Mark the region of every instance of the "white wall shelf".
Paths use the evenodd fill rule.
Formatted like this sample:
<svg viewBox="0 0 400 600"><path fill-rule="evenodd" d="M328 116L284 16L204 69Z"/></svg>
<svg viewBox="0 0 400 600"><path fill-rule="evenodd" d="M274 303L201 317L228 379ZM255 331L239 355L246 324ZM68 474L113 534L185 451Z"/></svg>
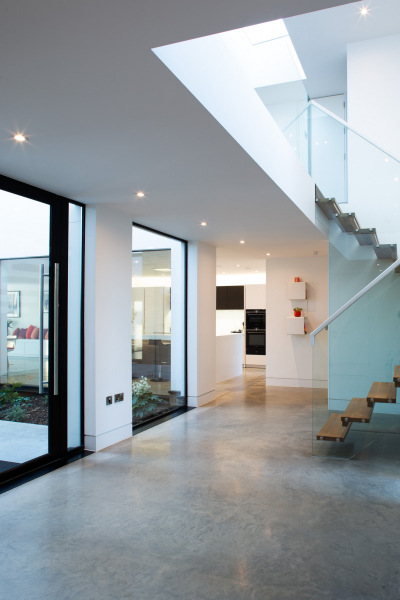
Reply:
<svg viewBox="0 0 400 600"><path fill-rule="evenodd" d="M286 333L289 335L304 335L304 331L305 319L304 317L287 317L286 320Z"/></svg>
<svg viewBox="0 0 400 600"><path fill-rule="evenodd" d="M306 299L306 282L290 282L288 285L288 298L292 300L297 300Z"/></svg>

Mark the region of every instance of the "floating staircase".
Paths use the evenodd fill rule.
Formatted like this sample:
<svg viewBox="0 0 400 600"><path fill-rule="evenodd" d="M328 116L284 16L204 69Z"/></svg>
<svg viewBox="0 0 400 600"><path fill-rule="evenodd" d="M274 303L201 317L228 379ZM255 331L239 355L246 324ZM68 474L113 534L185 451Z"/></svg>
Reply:
<svg viewBox="0 0 400 600"><path fill-rule="evenodd" d="M364 423L369 423L376 403L396 403L396 388L400 386L400 364L394 367L393 382L373 382L368 394L367 398L353 398L348 405L346 409L342 414L336 413L332 413L327 420L316 436L319 441L327 441L344 442L347 435L353 422Z"/></svg>
<svg viewBox="0 0 400 600"><path fill-rule="evenodd" d="M316 196L315 201L317 205L328 218L330 220L335 220L338 225L343 232L354 235L360 246L372 246L378 259L389 259L393 261L397 260L398 255L397 250L397 244L379 244L377 233L375 228L361 228L355 213L342 213L341 209L334 198L325 198L316 185Z"/></svg>

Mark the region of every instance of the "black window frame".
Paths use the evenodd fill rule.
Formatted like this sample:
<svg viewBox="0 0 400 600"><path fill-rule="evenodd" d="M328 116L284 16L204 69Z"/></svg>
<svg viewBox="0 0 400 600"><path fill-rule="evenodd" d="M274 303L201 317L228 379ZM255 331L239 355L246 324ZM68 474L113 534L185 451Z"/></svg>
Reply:
<svg viewBox="0 0 400 600"><path fill-rule="evenodd" d="M63 464L84 451L84 295L85 235L85 205L79 202L54 193L0 174L0 189L6 192L30 199L50 206L50 254L49 259L50 265L59 264L60 268L59 278L60 300L59 339L64 341L59 343L59 365L64 365L59 370L59 389L63 392L57 396L57 401L49 402L49 450L47 454L33 459L6 471L0 472L0 492L6 486L23 478L32 473L41 471L45 466ZM80 445L72 449L68 449L68 389L67 384L68 336L68 204L74 204L82 208L82 216L81 315L81 380L80 384L81 402L81 418ZM54 314L54 271L50 268L49 277L49 322L53 322ZM51 328L49 339L49 357L54 346L54 333ZM49 373L49 390L53 388L53 368Z"/></svg>

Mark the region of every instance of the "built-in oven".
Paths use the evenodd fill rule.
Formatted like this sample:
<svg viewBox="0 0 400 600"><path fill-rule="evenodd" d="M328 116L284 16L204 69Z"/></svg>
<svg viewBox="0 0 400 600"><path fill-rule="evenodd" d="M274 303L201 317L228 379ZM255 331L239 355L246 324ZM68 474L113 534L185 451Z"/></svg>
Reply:
<svg viewBox="0 0 400 600"><path fill-rule="evenodd" d="M265 309L246 309L246 330L261 330L265 331L266 327L266 313Z"/></svg>
<svg viewBox="0 0 400 600"><path fill-rule="evenodd" d="M246 355L265 355L265 330L250 330L246 329Z"/></svg>

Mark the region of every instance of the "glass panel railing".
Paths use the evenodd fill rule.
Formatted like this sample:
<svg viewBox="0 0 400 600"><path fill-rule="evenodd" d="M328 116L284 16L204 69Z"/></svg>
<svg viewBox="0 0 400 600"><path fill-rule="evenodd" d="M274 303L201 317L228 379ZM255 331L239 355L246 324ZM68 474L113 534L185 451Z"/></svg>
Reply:
<svg viewBox="0 0 400 600"><path fill-rule="evenodd" d="M306 170L310 173L310 154L309 129L310 107L308 105L283 131L294 152L296 152Z"/></svg>
<svg viewBox="0 0 400 600"><path fill-rule="evenodd" d="M400 395L396 404L396 394L393 382L395 366L400 364L400 322L399 315L400 275L393 271L367 292L329 325L329 332L323 330L316 336L313 351L313 454L317 456L349 458L389 459L400 451ZM381 401L376 391L370 393L376 400L369 403L374 405L372 413L368 418L367 401L373 382L386 385L380 387L393 401ZM360 400L349 416L351 424L344 428L341 418L353 397ZM328 371L330 383L326 387ZM326 425L331 415L335 415L332 420ZM351 422L354 417L360 420ZM344 437L344 441L335 441ZM357 414L362 409L362 415Z"/></svg>
<svg viewBox="0 0 400 600"><path fill-rule="evenodd" d="M341 213L354 213L360 229L375 229L379 246L390 245L394 252L392 258L378 259L373 245L360 245L355 236L343 232L338 223L333 222L329 230L329 306L330 315L390 265L395 257L395 248L400 242L400 161L357 132L347 123L312 100L308 106L283 132L325 198L335 198Z"/></svg>
<svg viewBox="0 0 400 600"><path fill-rule="evenodd" d="M308 106L282 131L322 193L327 198L335 198L338 204L349 203L342 212L355 212L361 228L377 228L380 243L393 243L393 234L400 232L399 219L394 218L400 214L400 160L374 143L355 130L347 123L312 100Z"/></svg>
<svg viewBox="0 0 400 600"><path fill-rule="evenodd" d="M347 201L346 153L346 128L341 121L337 121L327 113L310 103L306 109L293 121L283 131L293 149L298 155L303 165L312 177L325 197L334 197L339 204Z"/></svg>

